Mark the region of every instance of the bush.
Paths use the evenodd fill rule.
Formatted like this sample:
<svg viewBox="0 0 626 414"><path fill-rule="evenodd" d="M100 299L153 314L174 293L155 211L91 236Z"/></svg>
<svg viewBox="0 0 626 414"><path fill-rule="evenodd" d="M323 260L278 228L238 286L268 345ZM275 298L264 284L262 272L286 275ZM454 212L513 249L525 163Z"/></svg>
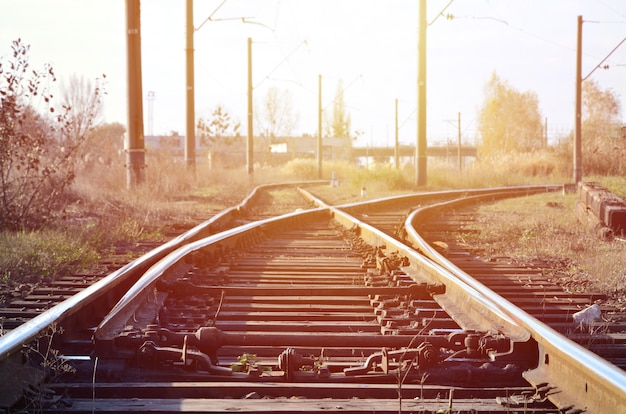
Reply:
<svg viewBox="0 0 626 414"><path fill-rule="evenodd" d="M317 160L313 159L295 159L288 162L283 166L281 170L285 175L293 177L296 180L313 180L318 179L318 164Z"/></svg>
<svg viewBox="0 0 626 414"><path fill-rule="evenodd" d="M7 65L0 59L0 155L0 227L13 229L36 228L48 222L60 211L66 192L73 180L77 151L93 123L96 109L100 104L99 97L101 92L97 87L92 102L93 106L79 116L69 104L62 105L62 109L58 111L51 104L53 96L49 91L49 85L56 80L52 67L47 65L40 71L29 69L28 55L29 47L18 40L12 43L13 59ZM47 115L40 114L29 104L31 100L45 103Z"/></svg>
<svg viewBox="0 0 626 414"><path fill-rule="evenodd" d="M364 187L368 190L378 191L393 191L410 190L412 187L412 183L407 172L396 168L392 165L386 164L376 164L370 167L357 169L347 178L349 183L356 187Z"/></svg>

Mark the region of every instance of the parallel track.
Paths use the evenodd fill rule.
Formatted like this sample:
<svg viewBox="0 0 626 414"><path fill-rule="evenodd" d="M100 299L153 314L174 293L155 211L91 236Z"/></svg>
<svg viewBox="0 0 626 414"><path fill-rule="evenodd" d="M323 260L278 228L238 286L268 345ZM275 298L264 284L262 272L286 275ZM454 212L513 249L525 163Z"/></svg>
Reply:
<svg viewBox="0 0 626 414"><path fill-rule="evenodd" d="M493 295L459 278L453 268L447 269L404 245L401 240L428 254L388 209L392 206L407 213L418 205L457 198L464 193L448 192L402 198L335 209L327 207L254 222L179 244L151 267L141 269L132 287L124 286L126 293L93 333L94 319L75 316L58 324L64 328L50 342L64 357L57 360L76 369L75 375L57 373L57 382L31 388L28 405L44 411L92 412L96 410L119 412L265 412L269 411L392 412L576 412L579 408L597 412L599 402L589 399L593 406L572 397L568 389L553 389L563 383L548 375L548 385L536 380L539 370L547 365L545 347L517 308L516 315ZM624 395L610 387L623 387L623 374L605 387L604 400L614 407L624 403ZM22 356L0 339L4 368L18 366ZM570 398L573 406L566 409L567 399L554 397L558 392ZM513 196L511 189L500 189L500 196ZM95 337L94 343L86 339L86 332ZM522 191L547 191L539 187ZM597 392L596 384L590 384L591 391ZM346 212L361 216L359 221ZM381 226L388 234L374 229Z"/></svg>

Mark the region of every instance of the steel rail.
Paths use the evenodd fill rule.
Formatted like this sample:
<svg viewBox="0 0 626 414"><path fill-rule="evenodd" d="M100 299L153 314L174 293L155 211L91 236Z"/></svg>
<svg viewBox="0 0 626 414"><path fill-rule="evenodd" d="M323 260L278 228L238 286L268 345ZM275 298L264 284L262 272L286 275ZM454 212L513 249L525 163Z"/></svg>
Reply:
<svg viewBox="0 0 626 414"><path fill-rule="evenodd" d="M249 223L212 235L182 246L170 253L148 269L132 287L126 293L114 307L97 328L94 335L96 340L106 341L110 340L124 328L126 322L133 314L137 308L150 299L155 284L162 275L172 271L184 273L192 266L184 263L185 256L201 249L212 252L218 249L235 248L250 239L281 227L291 225L294 221L315 218L328 214L327 209L318 208L283 215Z"/></svg>
<svg viewBox="0 0 626 414"><path fill-rule="evenodd" d="M327 184L326 180L284 183L263 185L255 187L240 204L223 210L212 217L166 243L152 250L126 265L73 296L9 332L0 338L0 363L8 358L13 354L21 351L23 346L36 338L42 330L63 319L76 314L86 305L94 302L108 291L134 275L140 274L164 257L181 246L202 238L218 229L228 227L229 223L240 217L244 211L248 210L262 191L268 191L281 188L310 186L314 185Z"/></svg>
<svg viewBox="0 0 626 414"><path fill-rule="evenodd" d="M450 209L461 208L471 203L484 202L490 196L483 195L473 197L448 201L420 208L411 213L404 223L408 240L427 257L444 267L467 285L489 297L498 308L511 319L529 331L533 338L538 343L540 355L539 364L535 369L525 372L524 377L533 385L547 382L556 388L555 392L550 393L548 398L559 408L564 408L575 402L576 407L591 413L614 412L616 407L626 407L626 373L617 367L562 335L489 289L452 263L424 240L415 228L434 214L440 214Z"/></svg>
<svg viewBox="0 0 626 414"><path fill-rule="evenodd" d="M335 207L329 206L322 200L305 191L300 191L318 205L326 207L332 212L334 219L347 228L358 228L360 237L370 244L377 247L384 246L388 249L395 249L410 259L410 267L413 275L424 277L435 283L442 282L446 285L446 295L454 298L464 304L464 311L473 317L474 322L481 321L483 330L491 330L496 329L516 341L524 342L530 339L530 334L513 319L492 302L490 296L459 280L456 275L437 263L421 254L413 248L386 234L374 227L343 211L344 208L353 206L356 204L343 205ZM488 190L478 190L486 197L494 197L499 192L509 194L519 190L505 189L492 190L490 194ZM424 195L396 197L377 201L384 204L396 202L400 199L407 201ZM452 303L440 303L444 309ZM459 195L467 193L465 191L457 191ZM539 187L533 187L533 191L539 191ZM545 192L545 187L541 187Z"/></svg>
<svg viewBox="0 0 626 414"><path fill-rule="evenodd" d="M476 189L448 190L410 194L386 197L374 200L362 201L352 203L348 203L335 206L340 209L351 213L363 210L369 211L374 208L382 210L393 209L398 209L401 205L414 209L417 204L424 202L428 202L434 198L456 198L454 199L483 195L488 197L492 196L505 197L522 193L528 193L552 191L561 191L564 187L560 185L534 185L528 186L499 187ZM312 195L305 190L301 190L302 194L318 204L320 206L327 206L326 202Z"/></svg>
<svg viewBox="0 0 626 414"><path fill-rule="evenodd" d="M524 342L530 338L529 333L492 303L489 297L481 293L464 283L459 283L455 276L439 265L399 241L338 208L332 207L301 189L302 194L308 194L308 198L323 207L315 209L291 213L246 224L205 238L183 246L172 252L146 271L133 287L127 292L97 328L94 335L97 342L110 341L123 330L128 320L133 317L135 311L145 303L156 303L156 298L152 297L155 285L159 278L168 272L184 275L192 265L184 263L185 257L201 249L210 252L214 250L235 247L244 239L251 238L284 226L290 226L294 220L306 220L323 215L331 216L346 229L358 229L360 237L373 246L396 250L409 257L414 277L437 281L446 280L448 287L448 293L468 304L467 312L476 316L476 320L480 320L481 328L486 331L496 330L505 334L514 340Z"/></svg>
<svg viewBox="0 0 626 414"><path fill-rule="evenodd" d="M191 236L149 266L142 277L123 297L106 319L98 328L94 336L105 341L111 339L113 331L123 328L124 321L135 316L134 312L141 303L153 301L152 288L160 276L168 272L185 273L192 264L186 263L185 258L198 250L232 248L236 249L254 243L258 238L276 230L289 229L297 221L333 216L337 222L358 232L361 238L372 245L389 251L395 249L411 259L411 273L418 279L425 278L438 281L445 280L448 287L447 294L455 296L466 303L470 302L469 308L480 318L487 317L492 323L485 323L485 330L497 330L505 333L516 341L527 341L530 337L530 332L513 318L497 306L493 306L491 298L466 283L459 283L457 276L447 270L442 266L423 256L410 247L370 226L338 208L330 207L322 207L293 213L242 225L236 228L205 236L206 232L201 231ZM395 197L393 199L354 204L355 208L375 204L382 206L388 202L393 205L403 198L410 203L411 197L423 200L432 197L432 193L419 195ZM471 191L457 191L459 196L467 196ZM492 197L488 190L479 190L483 195ZM238 213L247 207L235 208ZM246 200L254 200L252 193ZM503 192L513 192L507 188Z"/></svg>

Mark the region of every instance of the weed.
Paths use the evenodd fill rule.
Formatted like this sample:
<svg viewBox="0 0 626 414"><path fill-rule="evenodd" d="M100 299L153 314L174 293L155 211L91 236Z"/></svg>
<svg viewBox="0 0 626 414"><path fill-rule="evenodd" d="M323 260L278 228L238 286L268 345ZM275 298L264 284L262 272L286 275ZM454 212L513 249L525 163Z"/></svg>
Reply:
<svg viewBox="0 0 626 414"><path fill-rule="evenodd" d="M330 373L328 369L328 363L331 358L324 356L324 349L322 348L319 356L311 354L299 369L302 371L315 373L314 374L319 377L324 378L329 377Z"/></svg>
<svg viewBox="0 0 626 414"><path fill-rule="evenodd" d="M60 232L50 229L37 231L5 232L0 233L0 273L0 277L4 283L9 282L26 281L25 278L36 279L31 281L38 281L44 278L53 278L73 269L82 270L96 263L100 256L95 250L86 243L80 229L75 228L66 232Z"/></svg>
<svg viewBox="0 0 626 414"><path fill-rule="evenodd" d="M55 335L63 335L63 329L55 324L52 324L45 330L40 333L37 339L23 349L23 353L26 359L31 365L40 367L45 372L48 382L54 382L59 380L66 374L71 374L75 373L75 368L59 356L59 351L52 347ZM41 387L30 384L24 388L24 395L27 412L41 412L45 409L56 404L63 403L61 396L55 395L54 391Z"/></svg>
<svg viewBox="0 0 626 414"><path fill-rule="evenodd" d="M244 354L238 357L238 362L231 364L231 368L233 372L238 372L249 373L256 372L260 374L271 369L269 367L265 367L257 363L257 355L255 354L244 353Z"/></svg>

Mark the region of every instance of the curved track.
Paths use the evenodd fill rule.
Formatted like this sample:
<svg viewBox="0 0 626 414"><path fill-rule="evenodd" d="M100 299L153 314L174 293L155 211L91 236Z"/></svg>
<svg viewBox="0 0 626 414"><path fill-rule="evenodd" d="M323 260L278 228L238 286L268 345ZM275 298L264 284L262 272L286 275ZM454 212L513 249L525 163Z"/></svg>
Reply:
<svg viewBox="0 0 626 414"><path fill-rule="evenodd" d="M0 337L3 373L16 372L15 396L29 383L27 397L13 403L42 411L182 412L263 412L267 411L394 412L595 412L624 403L624 373L582 349L575 355L593 366L574 366L563 347L570 342L446 262L432 254L428 244L420 245L419 235L403 224L409 212L420 206L471 196L507 197L539 191L556 190L552 186L422 194L334 208L328 206L245 223L227 230L192 237L168 249L148 264L126 270L136 282L117 286L117 293L100 293L102 308L98 312L78 310L85 300L78 299L53 315L50 311L10 333L12 343ZM566 383L551 371L555 364L569 367L568 376L576 370L588 394L602 392L602 397L577 398L580 384ZM33 326L46 327L54 320L60 328L28 348L31 352L15 352L36 335ZM39 387L43 375L36 362L48 361L47 376L56 380ZM48 342L55 351L52 358L40 358L41 351ZM29 369L21 368L25 354L34 362ZM105 284L115 290L115 273ZM413 215L408 222L420 221ZM104 319L96 316L108 312Z"/></svg>
<svg viewBox="0 0 626 414"><path fill-rule="evenodd" d="M404 220L405 214L398 210L395 215L384 200L379 206L359 204L349 207L353 213L359 215L369 224L382 229L411 245L427 257L450 270L462 281L491 297L509 316L527 329L539 344L540 356L538 368L525 373L524 377L537 386L552 387L553 391L549 397L560 408L569 406L584 407L591 412L607 412L616 407L624 407L626 395L626 384L623 371L615 366L624 367L623 356L626 349L623 338L623 323L609 324L605 322L581 323L574 320L574 314L604 299L604 295L591 293L579 294L568 292L543 278L540 269L499 263L477 261L444 236L449 229L458 229L468 217L466 211L469 207L494 200L493 194L468 194L468 196L419 207L408 216L403 225L392 224ZM527 187L509 190L519 192L508 196L532 194L542 189ZM582 345L603 357L599 358L581 347ZM554 191L560 189L547 187L543 190ZM604 312L611 313L612 309L603 307ZM500 300L495 294L503 296L507 300Z"/></svg>

